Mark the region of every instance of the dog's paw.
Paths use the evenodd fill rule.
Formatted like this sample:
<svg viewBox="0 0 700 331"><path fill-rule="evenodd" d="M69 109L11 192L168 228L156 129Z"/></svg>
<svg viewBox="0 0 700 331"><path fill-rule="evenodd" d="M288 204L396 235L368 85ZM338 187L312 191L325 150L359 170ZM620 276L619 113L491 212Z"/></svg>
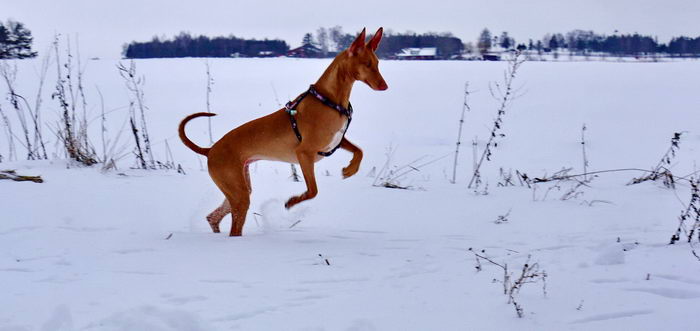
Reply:
<svg viewBox="0 0 700 331"><path fill-rule="evenodd" d="M285 203L285 208L288 209L301 202L306 200L313 199L317 194L317 192L310 193L308 191L300 195L292 197Z"/></svg>
<svg viewBox="0 0 700 331"><path fill-rule="evenodd" d="M220 233L219 223L213 220L214 219L210 216L207 216L206 219L211 228L214 233Z"/></svg>
<svg viewBox="0 0 700 331"><path fill-rule="evenodd" d="M349 166L342 169L343 180L350 177L354 175L358 172L359 168L360 167L356 166L349 165Z"/></svg>
<svg viewBox="0 0 700 331"><path fill-rule="evenodd" d="M299 196L295 196L291 198L285 203L285 208L288 209L289 209L300 202L300 200L301 200Z"/></svg>

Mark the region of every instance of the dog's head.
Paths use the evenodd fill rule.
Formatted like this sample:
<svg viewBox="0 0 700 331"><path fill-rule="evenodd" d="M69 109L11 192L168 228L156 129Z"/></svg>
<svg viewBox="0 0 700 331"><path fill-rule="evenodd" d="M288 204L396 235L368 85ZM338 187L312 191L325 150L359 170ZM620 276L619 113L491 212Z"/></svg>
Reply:
<svg viewBox="0 0 700 331"><path fill-rule="evenodd" d="M388 86L378 69L378 65L379 61L375 53L382 37L383 32L383 28L380 27L370 40L369 42L365 43L366 33L365 28L346 51L349 59L352 64L352 73L355 79L365 83L374 90L387 90Z"/></svg>

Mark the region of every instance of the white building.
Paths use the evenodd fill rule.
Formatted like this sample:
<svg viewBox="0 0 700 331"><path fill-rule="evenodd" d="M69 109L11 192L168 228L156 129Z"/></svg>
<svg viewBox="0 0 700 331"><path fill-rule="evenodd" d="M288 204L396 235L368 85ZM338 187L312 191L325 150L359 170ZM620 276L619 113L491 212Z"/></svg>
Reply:
<svg viewBox="0 0 700 331"><path fill-rule="evenodd" d="M404 48L400 52L396 54L397 59L402 60L433 60L438 58L437 51L437 47L427 47L423 48Z"/></svg>

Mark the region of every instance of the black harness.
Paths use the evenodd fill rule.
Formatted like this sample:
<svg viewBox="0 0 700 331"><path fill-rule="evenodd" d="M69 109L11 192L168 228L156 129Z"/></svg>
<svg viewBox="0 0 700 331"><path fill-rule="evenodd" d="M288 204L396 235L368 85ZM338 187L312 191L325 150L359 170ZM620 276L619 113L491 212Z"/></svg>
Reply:
<svg viewBox="0 0 700 331"><path fill-rule="evenodd" d="M352 117L353 109L351 104L349 103L347 108L333 102L322 95L311 85L308 90L300 95L294 100L289 102L285 105L285 109L289 116L292 128L296 136L301 143L302 139L302 136L298 128L297 121L295 116L297 112L296 108L306 96L310 94L327 106L337 111L341 114L346 116L348 120L344 131L343 132L343 138L349 127ZM318 152L319 155L326 157L331 155L339 148L342 143L342 138L341 142L334 148L328 152Z"/></svg>

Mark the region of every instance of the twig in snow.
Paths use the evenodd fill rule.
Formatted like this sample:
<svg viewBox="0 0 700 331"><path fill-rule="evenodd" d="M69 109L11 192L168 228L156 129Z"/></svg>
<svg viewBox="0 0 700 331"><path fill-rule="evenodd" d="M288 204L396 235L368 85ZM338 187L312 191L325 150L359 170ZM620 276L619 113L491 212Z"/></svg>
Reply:
<svg viewBox="0 0 700 331"><path fill-rule="evenodd" d="M31 181L37 183L43 183L43 179L39 176L29 176L19 175L13 170L3 170L1 171L0 172L0 180L5 179L16 181Z"/></svg>
<svg viewBox="0 0 700 331"><path fill-rule="evenodd" d="M210 95L212 91L212 86L214 82L210 72L210 66L208 60L205 61L206 69L207 80L206 91L206 107L208 113L212 113L210 102ZM213 145L213 140L211 122L211 117L208 117L208 129L210 145Z"/></svg>
<svg viewBox="0 0 700 331"><path fill-rule="evenodd" d="M698 235L697 238L700 242L700 179L690 179L691 191L691 198L685 209L678 218L679 222L678 228L676 230L670 241L670 245L680 240L681 231L685 234L688 243L690 243L693 249L693 253L697 258L697 255L692 244L693 237L697 231ZM685 224L692 221L691 225Z"/></svg>
<svg viewBox="0 0 700 331"><path fill-rule="evenodd" d="M513 274L509 272L507 263L498 263L485 256L485 250L481 250L482 255L478 253L471 248L468 249L475 256L477 263L476 269L481 272L482 268L480 260L481 259L504 270L503 271L503 280L494 279L494 281L503 284L504 295L508 295L508 304L513 304L515 310L518 317L521 318L524 316L524 309L518 300L517 296L524 285L528 283L533 283L542 282L543 295L547 296L546 283L546 279L547 275L546 271L542 270L537 262L530 264L531 257L529 254L523 266L519 275L515 279Z"/></svg>
<svg viewBox="0 0 700 331"><path fill-rule="evenodd" d="M588 177L584 176L584 180L578 181L563 194L560 198L560 200L564 201L581 197L585 193L581 189L583 186L588 187L588 184L597 176Z"/></svg>
<svg viewBox="0 0 700 331"><path fill-rule="evenodd" d="M585 204L589 206L590 207L597 203L614 204L613 202L606 200L595 199L590 201L584 200L580 203L583 204Z"/></svg>
<svg viewBox="0 0 700 331"><path fill-rule="evenodd" d="M500 179L496 186L500 187L515 186L513 182L513 177L512 170L510 170L507 174L502 167L500 168L499 169L499 175ZM521 183L522 185L522 180Z"/></svg>
<svg viewBox="0 0 700 331"><path fill-rule="evenodd" d="M589 164L589 163L586 152L585 132L587 128L585 124L585 122L582 127L581 134L582 157L583 163L583 172L584 182L587 178L587 171Z"/></svg>
<svg viewBox="0 0 700 331"><path fill-rule="evenodd" d="M322 258L327 266L330 266L330 263L328 259L324 257L323 256L323 255L319 253L318 256Z"/></svg>
<svg viewBox="0 0 700 331"><path fill-rule="evenodd" d="M512 208L510 208L506 213L502 215L498 215L497 219L493 222L496 224L499 224L506 223L510 220L508 218L512 210Z"/></svg>
<svg viewBox="0 0 700 331"><path fill-rule="evenodd" d="M571 180L585 175L583 173L579 174L562 174L556 173L551 176L545 176L533 178L530 178L530 183L541 183L553 181ZM653 173L655 171L638 168L622 168L618 169L612 169L595 171L591 171L586 174L587 175L599 174L603 173L626 172L632 171L639 172ZM674 181L684 180L689 182L688 175L683 177L673 176ZM520 174L527 177L527 173L522 173ZM573 168L569 168L568 167L569 171Z"/></svg>
<svg viewBox="0 0 700 331"><path fill-rule="evenodd" d="M263 215L256 212L253 213L254 219L255 221L257 226L260 227L260 225L258 221L258 216L261 216L262 218Z"/></svg>
<svg viewBox="0 0 700 331"><path fill-rule="evenodd" d="M392 164L394 154L397 149L390 145L385 153L386 157L386 162L379 172L377 173L372 185L376 187L382 187L398 189L408 189L412 187L402 185L398 180L412 172L420 172L420 169L431 164L448 157L451 153L429 160L423 161L429 156L425 155L420 157L402 166L396 166Z"/></svg>
<svg viewBox="0 0 700 331"><path fill-rule="evenodd" d="M492 149L497 147L498 143L494 140L498 137L504 137L505 135L499 132L502 128L503 120L507 107L513 100L516 96L517 91L513 88L513 82L516 76L517 70L524 61L520 56L520 52L516 52L514 57L509 62L509 66L504 75L504 90L499 84L495 84L495 91L491 88L492 95L498 99L500 103L494 123L488 140L480 158L476 165L471 179L468 186L469 189L477 189L481 177L480 170L484 160L490 160L492 153Z"/></svg>
<svg viewBox="0 0 700 331"><path fill-rule="evenodd" d="M648 175L645 176L634 178L627 184L630 185L641 183L647 181L655 181L662 178L663 185L668 188L675 188L675 177L667 166L670 167L671 161L676 155L676 153L679 149L679 144L682 133L676 131L671 139L671 145L664 154L661 159Z"/></svg>

